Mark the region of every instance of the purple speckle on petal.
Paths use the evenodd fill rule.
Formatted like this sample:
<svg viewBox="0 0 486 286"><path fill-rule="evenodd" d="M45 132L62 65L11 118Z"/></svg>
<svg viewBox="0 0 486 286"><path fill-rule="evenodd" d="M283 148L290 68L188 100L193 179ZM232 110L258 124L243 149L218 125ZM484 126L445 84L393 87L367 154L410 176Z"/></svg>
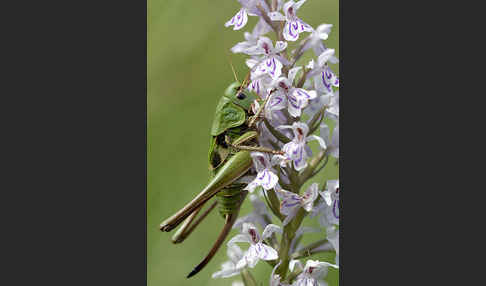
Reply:
<svg viewBox="0 0 486 286"><path fill-rule="evenodd" d="M300 109L300 104L298 100L293 96L289 96L289 101L292 106L297 109Z"/></svg>
<svg viewBox="0 0 486 286"><path fill-rule="evenodd" d="M333 214L335 218L339 219L339 216L336 212L336 207L339 203L339 200L335 200L333 204Z"/></svg>
<svg viewBox="0 0 486 286"><path fill-rule="evenodd" d="M281 103L283 99L279 97L275 97L273 101L274 103L271 104L272 107L277 105Z"/></svg>
<svg viewBox="0 0 486 286"><path fill-rule="evenodd" d="M303 148L298 148L300 155L297 160L294 161L295 165L300 165L300 163L302 163L304 158L303 157Z"/></svg>
<svg viewBox="0 0 486 286"><path fill-rule="evenodd" d="M331 79L332 77L332 73L329 69L325 69L327 70L325 71L327 79Z"/></svg>
<svg viewBox="0 0 486 286"><path fill-rule="evenodd" d="M295 22L293 23L292 24L293 27L296 31L298 28L298 24L299 23Z"/></svg>
<svg viewBox="0 0 486 286"><path fill-rule="evenodd" d="M257 180L261 181L265 176L265 172L260 172L257 177Z"/></svg>
<svg viewBox="0 0 486 286"><path fill-rule="evenodd" d="M271 178L270 173L269 175L267 170L264 171L266 176L267 176L267 179L266 186L270 186Z"/></svg>
<svg viewBox="0 0 486 286"><path fill-rule="evenodd" d="M244 19L243 14L243 10L240 10L239 14L238 12L238 18L240 21L236 23L237 28L238 27L241 27L243 24Z"/></svg>
<svg viewBox="0 0 486 286"><path fill-rule="evenodd" d="M273 67L272 71L272 75L274 75L276 70L276 67L275 58L272 58Z"/></svg>
<svg viewBox="0 0 486 286"><path fill-rule="evenodd" d="M292 38L296 38L298 36L292 32L292 23L289 23L288 28L289 26L288 31L289 29L289 34Z"/></svg>
<svg viewBox="0 0 486 286"><path fill-rule="evenodd" d="M301 202L299 201L292 203L291 203L286 202L282 205L287 208L295 206L299 204Z"/></svg>
<svg viewBox="0 0 486 286"><path fill-rule="evenodd" d="M306 97L306 98L310 98L310 95L302 90L298 89L297 92L299 95L302 95Z"/></svg>
<svg viewBox="0 0 486 286"><path fill-rule="evenodd" d="M322 72L322 79L323 83L326 87L328 90L328 91L332 91L330 87L331 85L326 82L328 81L326 81L324 72Z"/></svg>

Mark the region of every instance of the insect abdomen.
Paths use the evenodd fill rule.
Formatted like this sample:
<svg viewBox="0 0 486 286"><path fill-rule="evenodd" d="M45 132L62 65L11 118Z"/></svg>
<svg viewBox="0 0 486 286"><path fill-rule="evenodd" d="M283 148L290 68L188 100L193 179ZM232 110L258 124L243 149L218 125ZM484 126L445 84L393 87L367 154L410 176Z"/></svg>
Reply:
<svg viewBox="0 0 486 286"><path fill-rule="evenodd" d="M242 196L243 188L246 186L243 184L232 184L225 188L215 195L218 202L218 206L220 214L224 217L228 214L232 214L236 212L239 208L243 197Z"/></svg>

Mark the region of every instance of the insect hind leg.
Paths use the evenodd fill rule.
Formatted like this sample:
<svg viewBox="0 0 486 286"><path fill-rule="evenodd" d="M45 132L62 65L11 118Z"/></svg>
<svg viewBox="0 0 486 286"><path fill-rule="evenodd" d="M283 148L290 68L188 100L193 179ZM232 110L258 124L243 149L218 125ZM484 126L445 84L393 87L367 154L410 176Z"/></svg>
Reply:
<svg viewBox="0 0 486 286"><path fill-rule="evenodd" d="M196 217L201 210L203 206L202 204L198 209L197 209L188 217L185 220L181 226L178 230L172 237L171 241L175 244L183 242L192 232L206 217L215 207L217 205L217 201L216 201L211 204L211 205L204 213L195 220Z"/></svg>

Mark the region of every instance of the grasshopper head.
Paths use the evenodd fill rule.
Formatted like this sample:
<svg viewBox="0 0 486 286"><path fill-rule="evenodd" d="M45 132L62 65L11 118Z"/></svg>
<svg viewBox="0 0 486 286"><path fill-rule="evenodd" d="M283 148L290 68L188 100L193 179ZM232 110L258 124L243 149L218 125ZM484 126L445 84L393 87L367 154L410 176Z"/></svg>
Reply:
<svg viewBox="0 0 486 286"><path fill-rule="evenodd" d="M241 85L242 84L238 82L234 82L229 85L224 94L224 96L228 98L235 104L243 108L248 112L253 101L258 98L251 92L245 90L244 88L240 90Z"/></svg>

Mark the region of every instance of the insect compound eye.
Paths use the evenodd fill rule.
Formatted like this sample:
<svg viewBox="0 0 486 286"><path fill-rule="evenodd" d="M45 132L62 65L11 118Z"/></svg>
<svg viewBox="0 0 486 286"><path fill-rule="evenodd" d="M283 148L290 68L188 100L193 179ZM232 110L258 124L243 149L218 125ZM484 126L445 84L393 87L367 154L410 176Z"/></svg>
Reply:
<svg viewBox="0 0 486 286"><path fill-rule="evenodd" d="M237 98L241 100L242 100L246 98L246 95L244 93L240 92L239 94L238 92Z"/></svg>

